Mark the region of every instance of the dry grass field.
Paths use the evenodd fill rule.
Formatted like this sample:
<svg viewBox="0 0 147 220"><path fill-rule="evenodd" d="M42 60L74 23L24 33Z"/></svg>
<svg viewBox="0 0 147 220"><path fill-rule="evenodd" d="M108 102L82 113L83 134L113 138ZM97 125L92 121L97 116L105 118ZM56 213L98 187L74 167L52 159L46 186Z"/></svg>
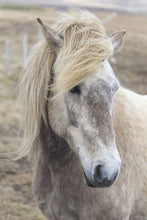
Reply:
<svg viewBox="0 0 147 220"><path fill-rule="evenodd" d="M18 79L21 72L21 67L23 62L22 47L23 36L24 32L28 34L29 49L38 41L39 35L39 29L35 18L40 17L45 20L47 19L51 20L52 16L56 14L56 10L47 8L45 9L38 9L33 8L25 10L6 10L0 8L0 86L0 153L5 152L10 152L16 150L21 145L21 137L22 135L19 130L19 108L17 104L18 86ZM115 56L115 62L112 63L114 70L122 85L142 94L147 94L147 30L146 26L147 22L147 17L133 15L119 14L105 24L108 35L109 34L117 30L124 29L127 31L124 44L122 51ZM44 219L40 212L36 207L32 194L31 179L32 178L31 169L25 158L16 162L4 162L0 161L0 220L42 220ZM4 49L5 39L9 39L10 53L10 69L9 74L6 73L5 62L5 56ZM108 13L100 12L95 13L102 19L109 15Z"/></svg>

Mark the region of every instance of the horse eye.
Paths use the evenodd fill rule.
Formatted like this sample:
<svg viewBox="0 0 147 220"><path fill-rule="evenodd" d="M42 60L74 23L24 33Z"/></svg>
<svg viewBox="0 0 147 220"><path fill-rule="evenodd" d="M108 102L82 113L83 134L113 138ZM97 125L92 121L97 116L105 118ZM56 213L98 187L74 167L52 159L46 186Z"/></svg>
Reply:
<svg viewBox="0 0 147 220"><path fill-rule="evenodd" d="M70 91L70 93L76 94L80 95L81 93L80 86L77 86L73 87Z"/></svg>

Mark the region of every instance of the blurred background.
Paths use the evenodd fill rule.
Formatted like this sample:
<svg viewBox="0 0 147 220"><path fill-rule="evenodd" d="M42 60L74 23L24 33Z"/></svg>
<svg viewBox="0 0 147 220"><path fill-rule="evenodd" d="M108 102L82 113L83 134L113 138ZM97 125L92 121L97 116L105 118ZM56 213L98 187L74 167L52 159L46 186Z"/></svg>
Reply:
<svg viewBox="0 0 147 220"><path fill-rule="evenodd" d="M84 1L76 0L0 0L0 153L5 152L10 152L15 150L20 146L22 134L19 131L19 110L17 105L18 85L18 81L21 71L21 67L31 47L43 37L36 21L37 16L41 18L45 21L56 15L57 11L69 11L75 7L85 8L91 11L97 15L105 27L108 35L115 31L123 29L127 31L124 41L123 47L120 53L118 53L111 59L111 63L116 74L122 85L135 91L141 94L147 94L147 0L82 0ZM27 219L32 220L44 220L39 210L36 207L32 194L31 179L32 179L31 168L25 158L16 162L6 163L0 161L0 220L23 220Z"/></svg>

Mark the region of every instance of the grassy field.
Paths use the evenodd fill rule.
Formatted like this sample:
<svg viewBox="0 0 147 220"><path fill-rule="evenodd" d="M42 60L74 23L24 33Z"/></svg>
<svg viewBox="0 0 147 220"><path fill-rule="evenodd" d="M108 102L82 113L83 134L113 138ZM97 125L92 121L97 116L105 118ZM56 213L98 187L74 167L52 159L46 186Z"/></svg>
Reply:
<svg viewBox="0 0 147 220"><path fill-rule="evenodd" d="M36 18L40 17L46 21L48 18L51 23L51 17L57 13L54 9L40 9L34 8L23 10L15 10L1 9L0 7L0 52L1 56L0 63L0 152L10 152L20 147L21 141L21 134L19 130L19 108L17 104L18 86L18 79L20 74L23 61L22 51L23 52L22 46L23 36L24 32L28 34L28 38L29 48L38 41L40 34ZM147 63L146 59L147 55L147 30L146 25L147 21L147 17L131 15L118 14L118 15L108 22L105 26L108 34L109 34L117 30L125 29L127 32L124 44L122 51L115 56L115 62L112 63L114 70L122 85L142 94L147 94ZM42 220L44 219L40 212L36 207L32 194L31 181L32 177L30 165L27 162L25 158L17 162L7 163L0 161L0 220L23 220L27 219L32 220ZM5 39L9 39L10 53L10 71L8 75L6 72L4 47ZM109 13L97 12L96 14L102 19L106 17Z"/></svg>

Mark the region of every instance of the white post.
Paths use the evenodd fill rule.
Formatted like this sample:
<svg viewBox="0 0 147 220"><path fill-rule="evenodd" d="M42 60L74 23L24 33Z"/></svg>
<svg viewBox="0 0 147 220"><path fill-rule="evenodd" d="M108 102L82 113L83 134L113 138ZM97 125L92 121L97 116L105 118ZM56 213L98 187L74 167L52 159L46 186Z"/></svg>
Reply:
<svg viewBox="0 0 147 220"><path fill-rule="evenodd" d="M39 27L38 32L38 41L42 40L43 39L43 35L41 29Z"/></svg>
<svg viewBox="0 0 147 220"><path fill-rule="evenodd" d="M6 70L6 74L9 75L10 71L10 61L9 48L9 41L7 38L5 41L5 62Z"/></svg>
<svg viewBox="0 0 147 220"><path fill-rule="evenodd" d="M106 17L102 19L101 20L102 24L106 24L107 23L113 18L117 16L117 13L115 12L113 12Z"/></svg>
<svg viewBox="0 0 147 220"><path fill-rule="evenodd" d="M28 38L27 33L24 33L23 38L23 61L25 61L28 53Z"/></svg>

